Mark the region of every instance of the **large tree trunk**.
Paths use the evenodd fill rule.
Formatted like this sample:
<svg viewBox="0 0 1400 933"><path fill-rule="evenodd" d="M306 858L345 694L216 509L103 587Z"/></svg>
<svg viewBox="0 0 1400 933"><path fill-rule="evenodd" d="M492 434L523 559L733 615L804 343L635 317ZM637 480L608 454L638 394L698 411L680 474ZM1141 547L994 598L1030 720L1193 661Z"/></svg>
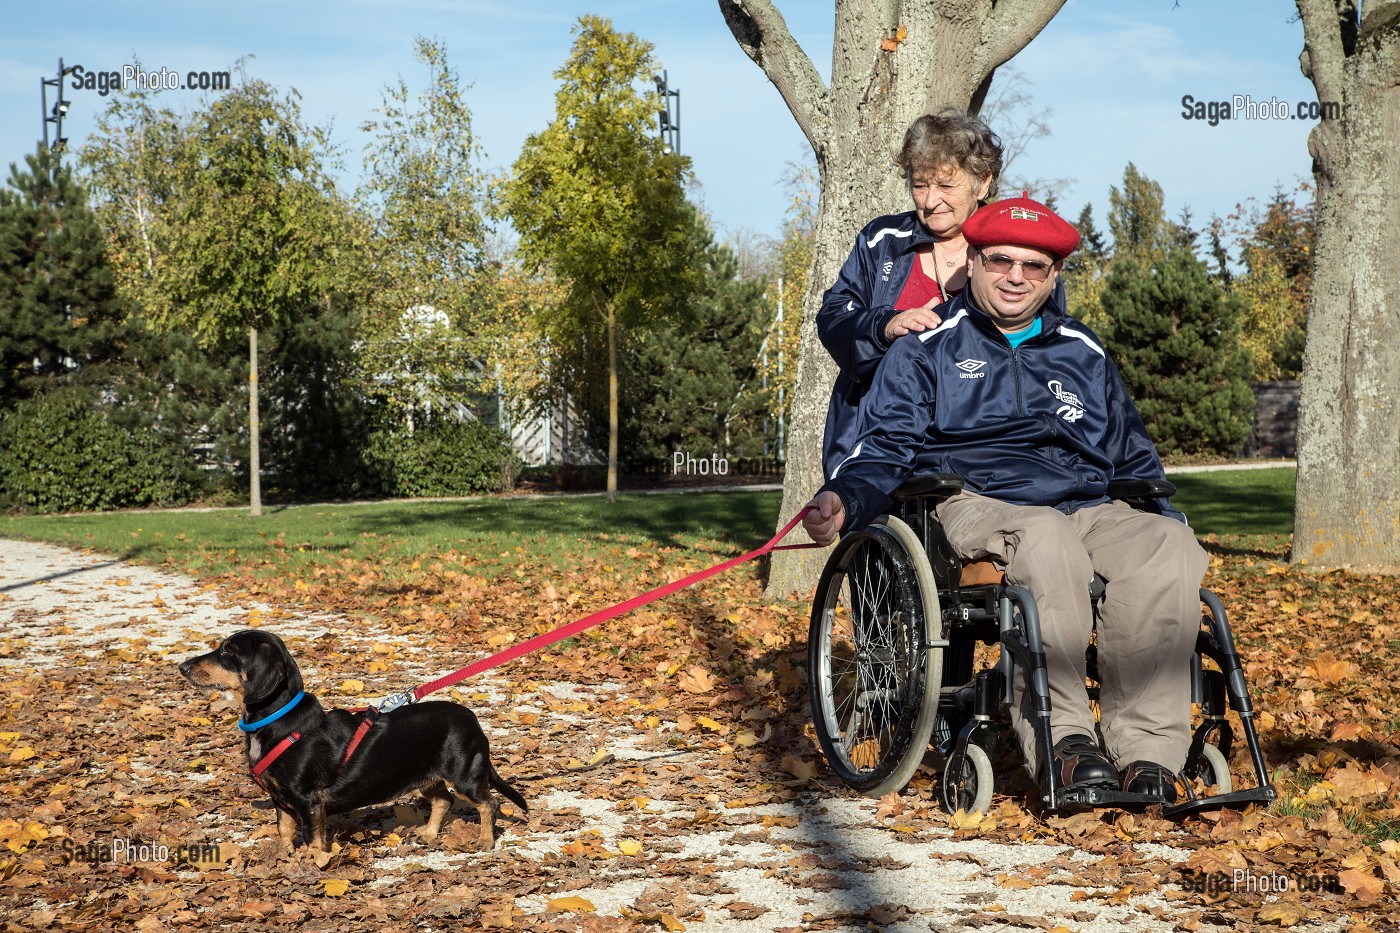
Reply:
<svg viewBox="0 0 1400 933"><path fill-rule="evenodd" d="M249 326L249 341L250 361L248 391L249 398L250 460L250 514L255 517L262 516L260 473L260 433L258 371L258 328Z"/></svg>
<svg viewBox="0 0 1400 933"><path fill-rule="evenodd" d="M921 114L949 105L978 111L995 69L1019 52L1056 14L1065 0L837 0L831 87L826 87L810 60L793 39L772 0L719 0L719 6L737 42L775 84L814 149L821 187L810 284L803 309L800 350L788 442L781 525L809 500L822 483L821 454L826 406L837 369L816 337L815 318L823 294L834 280L861 226L878 214L907 208L908 196L893 159L907 126ZM779 551L774 557L767 594L774 599L812 591L826 554L822 550Z"/></svg>
<svg viewBox="0 0 1400 933"><path fill-rule="evenodd" d="M1392 201L1400 186L1400 68L1400 0L1369 0L1359 24L1353 0L1296 0L1306 31L1301 67L1317 89L1320 104L1340 104L1340 118L1322 120L1308 139L1317 185L1317 234L1300 403L1293 561L1314 566L1393 572L1400 569L1400 341L1395 340L1397 294L1391 262L1400 236L1400 216Z"/></svg>

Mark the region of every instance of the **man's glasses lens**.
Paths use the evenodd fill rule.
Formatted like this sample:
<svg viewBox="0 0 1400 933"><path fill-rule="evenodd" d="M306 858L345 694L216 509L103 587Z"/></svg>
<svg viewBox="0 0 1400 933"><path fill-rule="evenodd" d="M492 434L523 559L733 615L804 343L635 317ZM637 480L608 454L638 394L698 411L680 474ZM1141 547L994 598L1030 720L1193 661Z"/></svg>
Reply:
<svg viewBox="0 0 1400 933"><path fill-rule="evenodd" d="M1001 254L991 254L979 253L986 269L990 272L996 274L1005 274L1010 272L1013 266L1020 263L1025 279L1031 281L1041 281L1047 278L1050 267L1049 264L1036 260L1018 261Z"/></svg>

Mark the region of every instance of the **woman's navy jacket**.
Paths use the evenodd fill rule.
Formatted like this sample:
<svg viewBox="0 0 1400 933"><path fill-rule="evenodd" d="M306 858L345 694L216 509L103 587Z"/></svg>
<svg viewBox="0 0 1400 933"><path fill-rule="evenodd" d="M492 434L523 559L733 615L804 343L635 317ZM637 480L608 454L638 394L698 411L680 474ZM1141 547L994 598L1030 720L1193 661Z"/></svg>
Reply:
<svg viewBox="0 0 1400 933"><path fill-rule="evenodd" d="M842 532L857 530L888 510L893 492L911 475L948 471L963 476L966 490L1014 504L1052 506L1066 513L1108 501L1107 484L1114 479L1162 479L1163 467L1117 369L1094 334L1064 311L1063 289L1055 289L1042 310L1042 333L1014 349L966 291L937 308L945 323L932 330L896 339L886 352L860 407L858 439L822 489L836 492L847 509ZM1185 520L1164 498L1149 510Z"/></svg>
<svg viewBox="0 0 1400 933"><path fill-rule="evenodd" d="M856 441L858 409L879 363L892 344L883 337L886 324L897 313L894 307L916 258L918 245L934 242L932 236L911 211L877 218L862 228L836 282L826 293L816 319L819 338L840 369L830 400L824 438L823 473L829 479L834 465L848 456Z"/></svg>

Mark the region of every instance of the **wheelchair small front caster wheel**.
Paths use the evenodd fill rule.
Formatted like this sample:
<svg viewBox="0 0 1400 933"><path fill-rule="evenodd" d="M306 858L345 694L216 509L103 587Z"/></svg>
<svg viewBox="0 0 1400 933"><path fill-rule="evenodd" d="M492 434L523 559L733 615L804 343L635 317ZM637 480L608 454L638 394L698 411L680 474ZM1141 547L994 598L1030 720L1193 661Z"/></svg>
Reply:
<svg viewBox="0 0 1400 933"><path fill-rule="evenodd" d="M1228 764L1223 753L1213 744L1205 744L1202 748L1200 759L1197 766L1197 775L1206 786L1215 785L1218 794L1227 794L1233 792L1233 783Z"/></svg>
<svg viewBox="0 0 1400 933"><path fill-rule="evenodd" d="M967 814L978 813L984 815L989 811L993 793L993 773L990 758L982 747L969 743L961 750L955 749L948 757L943 776L942 793L945 808L952 814L960 810Z"/></svg>

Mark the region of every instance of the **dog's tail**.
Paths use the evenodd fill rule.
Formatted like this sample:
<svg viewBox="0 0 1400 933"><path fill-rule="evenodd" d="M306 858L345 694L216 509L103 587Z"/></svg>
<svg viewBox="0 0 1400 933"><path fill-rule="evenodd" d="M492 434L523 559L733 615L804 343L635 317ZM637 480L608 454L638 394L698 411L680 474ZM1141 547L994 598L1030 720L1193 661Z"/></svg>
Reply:
<svg viewBox="0 0 1400 933"><path fill-rule="evenodd" d="M498 774L493 765L488 763L490 785L497 791L502 794L524 812L528 812L529 807L525 799Z"/></svg>

